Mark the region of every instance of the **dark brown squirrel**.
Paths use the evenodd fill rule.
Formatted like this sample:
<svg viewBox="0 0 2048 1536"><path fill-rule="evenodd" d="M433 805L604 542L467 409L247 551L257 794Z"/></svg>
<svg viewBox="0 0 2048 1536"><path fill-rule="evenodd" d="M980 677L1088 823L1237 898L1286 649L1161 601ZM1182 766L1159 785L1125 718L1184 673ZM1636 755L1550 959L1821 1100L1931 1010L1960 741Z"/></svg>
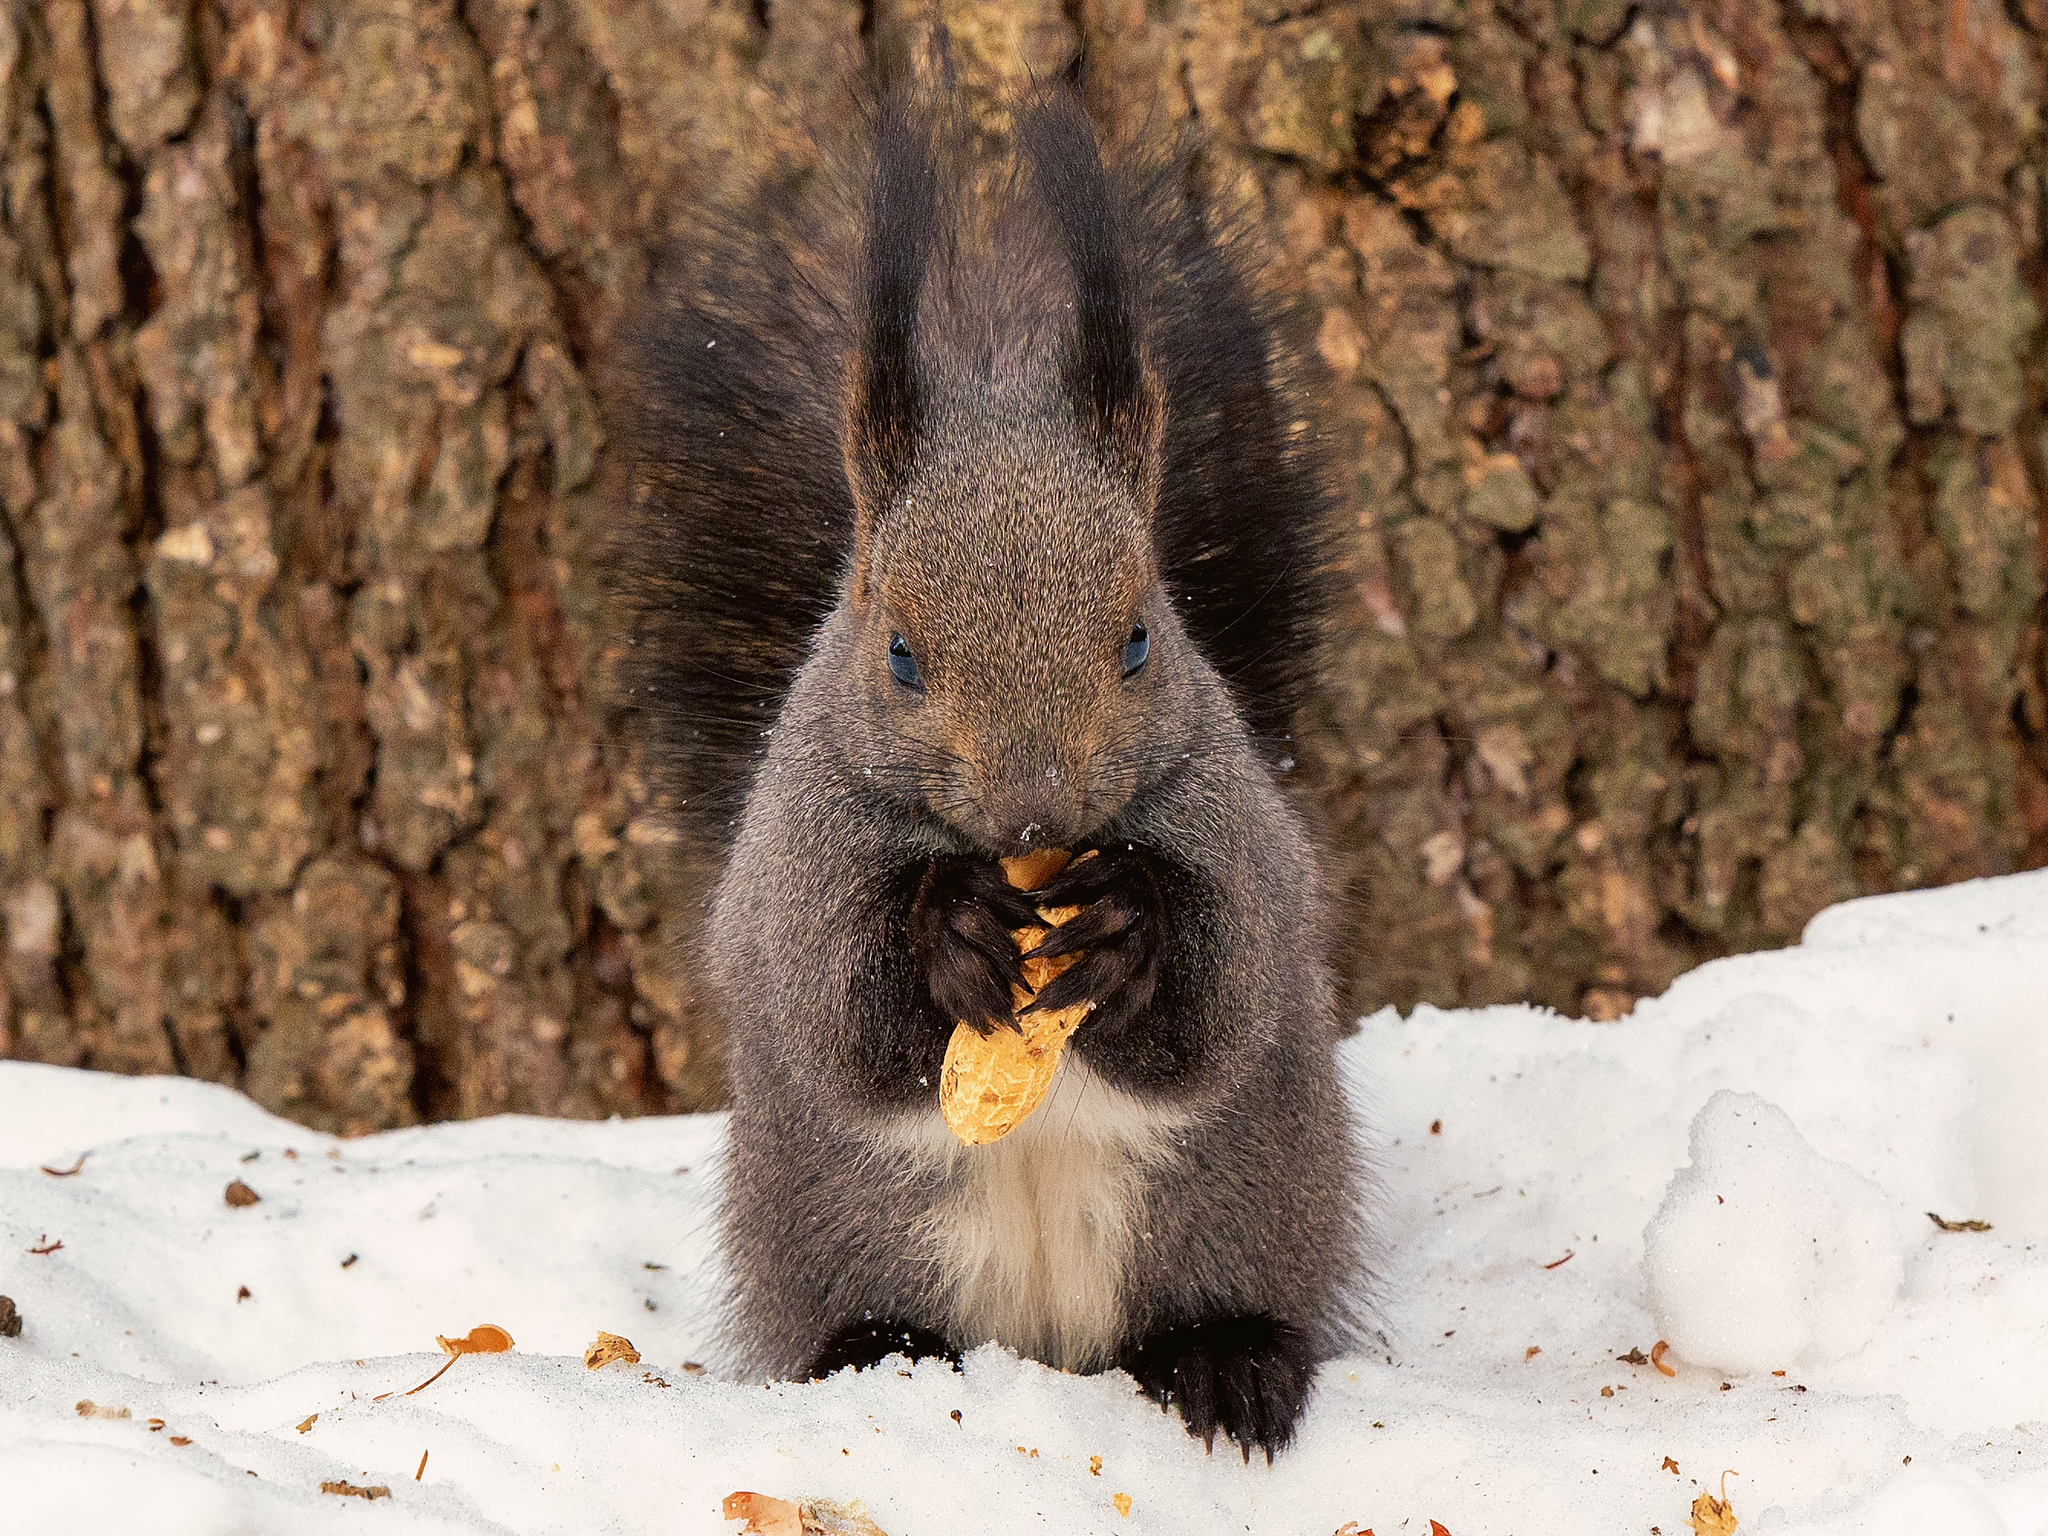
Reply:
<svg viewBox="0 0 2048 1536"><path fill-rule="evenodd" d="M1110 171L1074 91L1056 85L1020 103L1006 162L980 163L944 108L905 93L874 107L868 169L836 203L831 182L704 238L645 325L633 382L635 498L613 558L625 625L627 699L685 823L722 861L695 961L728 1025L732 1112L722 1208L734 1352L747 1370L801 1380L902 1355L957 1358L989 1340L1069 1371L1122 1368L1212 1449L1217 1432L1269 1459L1292 1440L1318 1365L1349 1343L1362 1270L1361 1175L1334 1064L1327 891L1310 840L1275 780L1324 625L1330 500L1292 349L1253 275L1244 229L1196 192L1198 155L1186 147ZM1086 955L1036 999L1042 1007L1094 1000L1045 1103L1003 1141L962 1147L940 1120L939 1067L956 1020L1008 1028L1020 959L1008 935L1042 904L1086 906L1036 951ZM1096 851L1031 898L1008 888L997 858L1045 845Z"/></svg>

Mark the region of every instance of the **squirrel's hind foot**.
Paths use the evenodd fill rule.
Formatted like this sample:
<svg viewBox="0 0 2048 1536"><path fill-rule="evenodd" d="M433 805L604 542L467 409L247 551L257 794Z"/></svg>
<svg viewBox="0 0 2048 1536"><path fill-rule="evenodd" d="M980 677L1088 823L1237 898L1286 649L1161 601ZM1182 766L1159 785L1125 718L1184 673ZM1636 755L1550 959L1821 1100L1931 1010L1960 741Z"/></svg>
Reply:
<svg viewBox="0 0 2048 1536"><path fill-rule="evenodd" d="M1211 1453L1218 1431L1237 1444L1247 1464L1254 1448L1263 1452L1268 1463L1291 1443L1310 1394L1318 1359L1305 1332L1262 1313L1219 1318L1198 1324L1160 1329L1124 1353L1117 1362L1135 1378L1141 1391L1165 1409L1177 1409L1189 1434L1201 1439Z"/></svg>

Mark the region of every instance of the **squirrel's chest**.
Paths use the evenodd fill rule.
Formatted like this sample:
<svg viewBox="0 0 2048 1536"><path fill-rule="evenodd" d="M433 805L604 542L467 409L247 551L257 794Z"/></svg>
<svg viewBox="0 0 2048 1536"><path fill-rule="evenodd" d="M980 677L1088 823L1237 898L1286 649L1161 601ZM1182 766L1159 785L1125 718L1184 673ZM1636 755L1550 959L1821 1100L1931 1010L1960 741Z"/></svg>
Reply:
<svg viewBox="0 0 2048 1536"><path fill-rule="evenodd" d="M1156 1108L1109 1085L1070 1054L1046 1099L1025 1123L999 1142L964 1148L938 1125L939 1136L922 1127L904 1138L913 1157L937 1168L934 1195L919 1232L940 1272L951 1316L947 1334L964 1349L991 1340L1064 1369L1085 1370L1105 1366L1123 1333L1125 1278L1138 1245L1144 1241L1147 1170L1169 1151L1185 1117Z"/></svg>

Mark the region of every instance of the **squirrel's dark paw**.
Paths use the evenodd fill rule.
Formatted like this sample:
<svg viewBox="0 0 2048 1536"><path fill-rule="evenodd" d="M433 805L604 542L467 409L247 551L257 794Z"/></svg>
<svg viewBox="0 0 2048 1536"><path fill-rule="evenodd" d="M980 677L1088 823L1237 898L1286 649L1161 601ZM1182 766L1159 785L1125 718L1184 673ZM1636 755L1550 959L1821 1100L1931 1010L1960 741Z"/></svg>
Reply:
<svg viewBox="0 0 2048 1536"><path fill-rule="evenodd" d="M1167 932L1165 907L1153 861L1135 845L1114 844L1072 864L1031 898L1040 907L1080 905L1086 909L1048 935L1030 955L1041 959L1085 950L1085 956L1055 979L1034 1000L1031 1009L1054 1009L1088 1001L1096 1002L1085 1028L1103 1035L1128 1022L1150 1004L1158 985Z"/></svg>
<svg viewBox="0 0 2048 1536"><path fill-rule="evenodd" d="M873 1367L891 1355L900 1354L912 1360L941 1357L957 1365L960 1355L937 1334L912 1323L866 1317L839 1330L819 1346L807 1371L807 1380L820 1380L846 1368L863 1369Z"/></svg>
<svg viewBox="0 0 2048 1536"><path fill-rule="evenodd" d="M950 858L935 860L923 877L909 918L913 945L933 1003L947 1020L964 1021L984 1035L999 1024L1014 1026L1012 985L1023 986L1020 957L1010 935L1011 928L1039 922L1029 898L1008 885L1000 865L994 861Z"/></svg>
<svg viewBox="0 0 2048 1536"><path fill-rule="evenodd" d="M1137 1380L1140 1391L1167 1409L1177 1409L1188 1431L1212 1452L1218 1431L1238 1445L1247 1464L1254 1449L1264 1452L1268 1463L1292 1441L1309 1396L1318 1362L1305 1334L1295 1326L1263 1314L1229 1316L1194 1325L1161 1329L1124 1353L1117 1362Z"/></svg>

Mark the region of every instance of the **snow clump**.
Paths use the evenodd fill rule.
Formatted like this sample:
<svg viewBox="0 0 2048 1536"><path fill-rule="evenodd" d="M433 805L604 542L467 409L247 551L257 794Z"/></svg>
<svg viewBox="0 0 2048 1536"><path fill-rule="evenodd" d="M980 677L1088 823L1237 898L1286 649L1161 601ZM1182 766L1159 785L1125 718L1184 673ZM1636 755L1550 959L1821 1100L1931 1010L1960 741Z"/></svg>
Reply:
<svg viewBox="0 0 2048 1536"><path fill-rule="evenodd" d="M1842 1359L1870 1342L1895 1304L1905 1272L1901 1240L1885 1190L1850 1167L1817 1154L1781 1108L1756 1095L1725 1090L1714 1093L1691 1122L1690 1165L1677 1171L1645 1232L1644 1267L1653 1312L1662 1335L1683 1359L1731 1373L1763 1372Z"/></svg>

